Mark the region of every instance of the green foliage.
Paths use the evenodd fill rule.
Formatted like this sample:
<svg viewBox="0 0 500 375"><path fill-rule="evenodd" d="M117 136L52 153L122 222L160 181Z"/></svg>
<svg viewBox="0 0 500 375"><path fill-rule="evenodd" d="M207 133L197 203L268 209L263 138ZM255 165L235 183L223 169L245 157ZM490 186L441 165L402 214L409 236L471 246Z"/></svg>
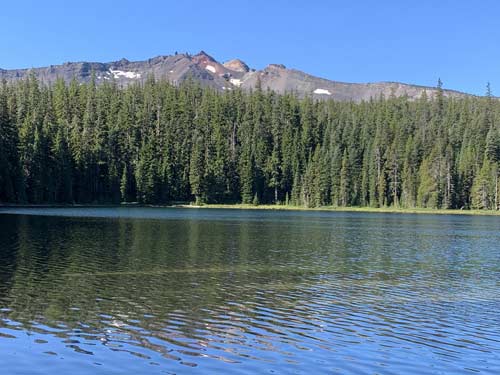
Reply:
<svg viewBox="0 0 500 375"><path fill-rule="evenodd" d="M473 209L492 209L494 205L495 190L495 186L493 183L494 179L492 178L494 170L492 165L490 161L486 159L483 164L480 170L478 175L474 181L471 192L472 206Z"/></svg>
<svg viewBox="0 0 500 375"><path fill-rule="evenodd" d="M459 99L445 97L440 87L435 98L423 97L415 101L396 97L374 99L359 104L296 98L293 94L280 95L258 88L249 93L236 90L219 93L188 81L177 87L150 77L144 82L120 88L112 81L97 86L93 80L86 84L58 81L51 87L41 85L32 74L26 81L0 85L0 202L59 203L112 203L121 202L166 203L177 201L194 201L198 203L292 204L313 207L332 205L339 206L454 208L498 209L499 204L500 122L500 103L493 98L489 89L487 97Z"/></svg>

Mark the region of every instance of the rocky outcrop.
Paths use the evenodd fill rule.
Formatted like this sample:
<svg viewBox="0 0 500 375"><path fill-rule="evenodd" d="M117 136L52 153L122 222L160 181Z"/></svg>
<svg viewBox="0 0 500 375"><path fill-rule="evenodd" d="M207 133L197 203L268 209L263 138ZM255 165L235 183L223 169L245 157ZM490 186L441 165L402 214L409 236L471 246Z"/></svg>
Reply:
<svg viewBox="0 0 500 375"><path fill-rule="evenodd" d="M393 82L363 83L351 83L339 82L316 77L295 69L289 69L281 64L271 64L262 70L252 70L242 61L238 59L231 60L221 64L206 52L202 51L194 56L187 53L156 57L143 61L132 62L126 59L108 63L90 62L72 62L40 68L9 70L0 70L0 80L14 81L26 78L32 71L42 83L52 84L59 78L68 81L75 79L81 82L89 82L94 75L97 84L109 81L114 81L123 86L136 82L141 82L150 77L167 80L177 85L187 79L194 79L204 86L209 86L221 91L228 91L237 89L250 90L255 88L259 81L263 89L270 89L279 93L293 92L301 97L309 96L319 100L328 99L357 102L383 96L406 96L412 99L420 98L425 92L428 97L433 97L437 91L436 88ZM444 90L444 96L465 97L467 94L451 90Z"/></svg>

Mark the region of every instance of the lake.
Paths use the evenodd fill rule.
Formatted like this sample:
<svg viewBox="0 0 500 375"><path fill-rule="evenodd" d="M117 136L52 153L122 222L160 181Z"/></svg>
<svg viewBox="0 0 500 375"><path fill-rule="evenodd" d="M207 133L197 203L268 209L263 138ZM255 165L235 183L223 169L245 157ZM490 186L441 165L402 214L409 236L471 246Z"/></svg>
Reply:
<svg viewBox="0 0 500 375"><path fill-rule="evenodd" d="M0 367L5 374L207 374L257 374L421 374L500 373L500 217L249 210L148 208L0 208Z"/></svg>

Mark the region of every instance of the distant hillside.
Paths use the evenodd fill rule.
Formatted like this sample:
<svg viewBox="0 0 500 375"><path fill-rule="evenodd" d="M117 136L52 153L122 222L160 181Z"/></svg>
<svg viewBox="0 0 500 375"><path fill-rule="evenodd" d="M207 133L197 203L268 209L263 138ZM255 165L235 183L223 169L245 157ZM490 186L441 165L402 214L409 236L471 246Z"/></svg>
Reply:
<svg viewBox="0 0 500 375"><path fill-rule="evenodd" d="M58 77L68 81L74 78L81 82L89 82L94 71L98 84L113 79L121 85L127 85L133 82L142 81L152 74L158 79L166 79L175 84L179 84L190 77L198 81L205 86L209 86L221 91L226 90L232 90L240 87L245 90L253 89L259 80L264 89L268 88L279 93L294 92L300 97L311 96L317 99L333 99L341 101L360 101L381 96L407 96L412 99L419 98L425 91L428 97L435 96L436 88L393 82L361 83L351 83L339 82L313 76L298 70L290 69L280 64L271 64L261 70L250 69L242 60L235 59L224 63L219 62L202 50L198 55L178 54L167 56L160 56L143 61L132 62L125 59L109 63L89 62L70 62L59 65L30 69L0 70L0 79L11 81L22 79L32 70L42 82L53 83ZM451 90L444 90L444 96L461 97L469 96L467 94Z"/></svg>

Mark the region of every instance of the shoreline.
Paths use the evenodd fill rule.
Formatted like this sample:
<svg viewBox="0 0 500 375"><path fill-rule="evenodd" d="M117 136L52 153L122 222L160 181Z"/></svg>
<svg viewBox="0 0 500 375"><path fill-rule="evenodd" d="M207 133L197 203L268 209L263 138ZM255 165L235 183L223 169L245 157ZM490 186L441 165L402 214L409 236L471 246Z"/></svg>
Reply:
<svg viewBox="0 0 500 375"><path fill-rule="evenodd" d="M384 208L362 207L335 207L331 206L317 207L308 207L285 205L257 205L257 206L250 204L208 204L204 205L188 205L166 206L169 207L199 209L234 209L257 210L272 210L295 211L304 211L343 212L378 213L413 214L426 214L449 215L489 216L500 216L500 211L488 210L469 210L447 209L406 208L398 208L388 207Z"/></svg>
<svg viewBox="0 0 500 375"><path fill-rule="evenodd" d="M138 207L161 208L203 209L222 209L245 210L264 210L287 211L303 211L342 212L379 213L410 214L450 215L487 216L500 216L500 211L488 210L470 210L448 209L407 208L383 207L384 208L364 207L335 207L331 206L317 207L309 207L286 205L263 205L241 204L207 204L199 205L183 203L168 205L157 205L133 203L123 203L121 204L0 204L0 209L7 208L110 208L133 208Z"/></svg>

